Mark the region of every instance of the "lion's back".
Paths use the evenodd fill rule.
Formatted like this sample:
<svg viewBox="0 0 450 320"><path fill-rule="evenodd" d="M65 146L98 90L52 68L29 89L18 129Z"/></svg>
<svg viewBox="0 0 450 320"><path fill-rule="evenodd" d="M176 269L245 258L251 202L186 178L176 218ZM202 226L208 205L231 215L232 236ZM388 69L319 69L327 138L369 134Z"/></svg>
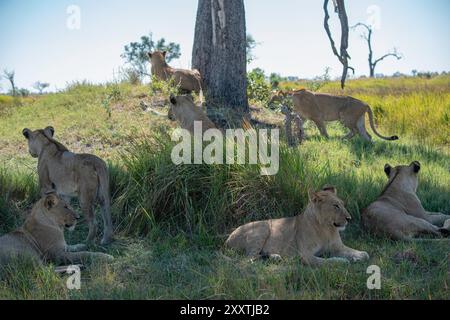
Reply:
<svg viewBox="0 0 450 320"><path fill-rule="evenodd" d="M0 237L0 265L4 264L15 258L20 257L27 257L31 258L40 259L39 254L36 250L31 247L29 243L27 243L19 233L15 232L10 233Z"/></svg>

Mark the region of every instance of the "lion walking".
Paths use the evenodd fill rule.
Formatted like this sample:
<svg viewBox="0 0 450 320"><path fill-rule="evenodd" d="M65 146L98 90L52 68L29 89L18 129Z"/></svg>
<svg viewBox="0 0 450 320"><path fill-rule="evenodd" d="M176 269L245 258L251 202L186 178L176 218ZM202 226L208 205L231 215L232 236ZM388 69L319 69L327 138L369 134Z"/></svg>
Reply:
<svg viewBox="0 0 450 320"><path fill-rule="evenodd" d="M357 99L347 96L339 96L327 94L316 93L303 89L298 91L288 92L280 92L271 98L271 102L273 102L287 96L292 96L292 100L294 105L293 110L304 119L310 120L314 122L323 136L327 138L329 137L326 127L326 122L335 121L340 121L343 125L349 129L349 133L344 137L349 140L356 135L360 135L365 140L371 142L372 138L367 131L365 124L365 115L368 114L369 118L369 123L375 135L384 140L392 141L400 139L395 135L388 137L384 136L379 133L375 127L373 111L367 104Z"/></svg>

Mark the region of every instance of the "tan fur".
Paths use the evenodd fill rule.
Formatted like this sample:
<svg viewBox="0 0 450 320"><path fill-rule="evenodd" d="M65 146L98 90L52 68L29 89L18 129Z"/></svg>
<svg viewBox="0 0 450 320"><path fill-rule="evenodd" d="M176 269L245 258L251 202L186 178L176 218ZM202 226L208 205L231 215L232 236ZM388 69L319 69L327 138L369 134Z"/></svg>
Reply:
<svg viewBox="0 0 450 320"><path fill-rule="evenodd" d="M45 196L37 202L21 228L0 237L0 265L5 265L12 259L20 257L28 257L36 260L41 263L48 262L70 264L83 263L92 258L100 258L108 260L114 259L113 257L103 253L80 251L85 249L85 246L81 244L71 246L67 245L64 236L64 227L72 231L75 227L76 221L80 217L67 204L64 200L60 198L54 193Z"/></svg>
<svg viewBox="0 0 450 320"><path fill-rule="evenodd" d="M50 190L55 190L60 195L68 199L76 196L79 200L81 208L87 219L89 226L88 242L95 238L96 232L94 209L95 202L98 200L100 204L104 225L104 231L101 243L106 245L112 241L113 229L110 212L109 176L105 162L96 156L88 154L76 154L69 151L65 146L53 139L54 130L51 126L45 129L32 131L28 129L23 129L23 134L28 141L29 151L32 156L38 158L38 172L41 195Z"/></svg>
<svg viewBox="0 0 450 320"><path fill-rule="evenodd" d="M204 132L209 129L216 129L216 127L212 121L210 120L201 107L196 106L191 96L176 96L178 97L170 96L170 103L171 103L168 114L169 119L173 121L178 121L181 127L189 131L193 134L194 132L194 122L198 121L202 121L202 131Z"/></svg>
<svg viewBox="0 0 450 320"><path fill-rule="evenodd" d="M291 95L294 106L294 112L298 113L303 119L307 119L313 121L317 126L323 136L328 137L326 126L326 122L333 121L339 121L351 131L345 138L349 139L358 134L367 141L372 141L371 137L368 133L365 126L365 114L368 113L370 125L374 133L383 140L398 140L398 136L386 137L379 134L376 129L374 124L373 113L370 107L365 103L352 97L346 96L338 96L319 93L314 93L303 89L298 91L279 93L282 95ZM275 96L271 99L277 99Z"/></svg>
<svg viewBox="0 0 450 320"><path fill-rule="evenodd" d="M201 88L201 76L199 71L195 69L194 70L178 69L173 68L168 65L165 58L166 52L155 51L155 52L149 54L150 61L152 66L151 69L152 75L156 76L160 80L167 81L173 79L176 85L179 85L180 89L189 92L189 93L193 91L198 94L200 94Z"/></svg>
<svg viewBox="0 0 450 320"><path fill-rule="evenodd" d="M378 199L363 210L361 215L363 227L375 234L389 237L396 240L409 240L419 236L427 234L439 237L450 234L450 215L445 215L441 213L427 212L423 207L416 193L418 185L418 173L420 170L420 163L416 161L409 165L399 166L392 168L388 163L385 167L385 171L389 179L386 187ZM441 228L445 225L447 229Z"/></svg>
<svg viewBox="0 0 450 320"><path fill-rule="evenodd" d="M342 201L337 196L335 188L330 186L326 186L320 191L310 195L310 201L304 213L294 217L254 222L241 226L232 233L226 241L226 245L232 248L244 250L248 256L255 257L266 256L270 257L283 256L288 257L299 256L304 264L316 266L331 261L343 262L365 260L369 258L368 253L349 248L343 244L339 232L344 230L350 217ZM329 259L318 257L326 253L330 254L334 257Z"/></svg>

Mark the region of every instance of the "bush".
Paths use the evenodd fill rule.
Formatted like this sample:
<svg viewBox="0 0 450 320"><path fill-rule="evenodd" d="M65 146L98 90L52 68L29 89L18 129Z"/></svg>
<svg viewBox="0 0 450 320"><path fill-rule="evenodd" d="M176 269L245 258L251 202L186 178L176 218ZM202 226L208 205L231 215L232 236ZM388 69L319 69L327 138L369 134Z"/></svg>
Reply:
<svg viewBox="0 0 450 320"><path fill-rule="evenodd" d="M131 68L125 68L121 70L122 80L124 82L130 83L132 85L140 85L142 82L142 77L140 73L135 69Z"/></svg>
<svg viewBox="0 0 450 320"><path fill-rule="evenodd" d="M177 95L179 92L179 86L175 85L175 80L171 79L167 81L159 80L156 76L152 76L150 86L150 88L152 95L159 93L164 96L168 97L172 94Z"/></svg>
<svg viewBox="0 0 450 320"><path fill-rule="evenodd" d="M270 98L272 93L271 86L267 81L263 70L257 68L248 73L247 77L248 85L247 90L249 99L256 103L259 103L265 105L267 104Z"/></svg>

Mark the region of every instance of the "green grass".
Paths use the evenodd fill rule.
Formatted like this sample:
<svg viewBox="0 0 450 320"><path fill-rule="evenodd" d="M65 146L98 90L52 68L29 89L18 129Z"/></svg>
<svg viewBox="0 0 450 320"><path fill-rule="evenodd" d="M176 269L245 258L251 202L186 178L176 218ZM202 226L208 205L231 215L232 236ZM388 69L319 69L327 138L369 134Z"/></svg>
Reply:
<svg viewBox="0 0 450 320"><path fill-rule="evenodd" d="M93 245L92 250L106 251L117 258L109 265L95 264L82 271L82 290L68 291L64 285L66 277L54 274L51 267L37 267L27 262L18 261L0 274L0 298L27 299L35 298L52 299L340 299L448 299L448 242L395 242L366 235L359 227L359 211L376 198L386 182L383 167L387 162L393 165L421 161L422 169L418 193L426 210L450 213L450 174L448 170L448 137L434 132L444 132L449 129L444 122L437 122L429 132L430 119L448 109L448 79L425 82L421 79L391 80L350 81L348 89L365 98L374 108L378 105L385 109L376 114L381 132L388 134L402 134L399 142L386 142L378 139L371 145L358 138L348 141L340 139L346 132L339 123L329 125L331 138L326 140L319 137L317 129L308 122L306 131L310 138L302 145L294 149L281 145L279 174L271 177L259 176L259 166L242 165L216 166L200 165L174 166L169 158L173 144L167 133L173 125L140 110L138 94L149 93L148 88L125 85L94 86L87 84L78 84L64 92L37 98L14 107L0 121L0 233L8 232L23 222L23 215L37 198L36 161L29 156L21 132L23 127L35 128L53 125L56 129L56 137L68 145L71 150L93 152L109 160L113 201L112 212L118 238L108 249ZM292 216L302 211L307 203L307 190L320 188L325 183L334 184L354 219L343 238L348 245L368 252L371 257L369 262L313 269L302 265L297 259L287 259L280 262L263 262L249 263L247 257L223 248L223 243L229 233L240 224L259 219ZM373 263L381 267L382 289L373 291L366 289L366 268ZM406 101L428 101L429 108L415 108L419 121L408 120L391 128L391 124L412 112ZM66 234L68 243L82 242L87 233L87 227L83 222L75 232ZM407 251L413 253L417 259L397 261L395 255ZM398 88L398 93L382 94L383 88ZM336 84L330 83L328 91L332 91Z"/></svg>
<svg viewBox="0 0 450 320"><path fill-rule="evenodd" d="M445 146L450 147L450 76L441 76L432 79L410 78L384 79L359 79L348 82L344 91L341 91L339 84L335 82L327 83L318 90L321 92L350 95L367 102L375 113L377 121L386 131L416 139L420 143ZM281 83L282 88L294 89L308 86L308 83L302 82L298 83Z"/></svg>

